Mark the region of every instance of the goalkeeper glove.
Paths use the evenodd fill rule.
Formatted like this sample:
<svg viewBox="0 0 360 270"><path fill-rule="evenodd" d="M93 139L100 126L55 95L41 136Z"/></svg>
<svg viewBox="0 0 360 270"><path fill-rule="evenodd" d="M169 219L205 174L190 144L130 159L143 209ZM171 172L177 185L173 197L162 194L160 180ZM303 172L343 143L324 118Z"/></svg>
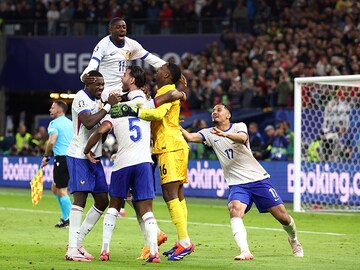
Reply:
<svg viewBox="0 0 360 270"><path fill-rule="evenodd" d="M113 105L110 111L111 118L116 118L128 116L133 116L138 117L138 113L139 109L137 108L133 108L125 104L116 104L114 105Z"/></svg>

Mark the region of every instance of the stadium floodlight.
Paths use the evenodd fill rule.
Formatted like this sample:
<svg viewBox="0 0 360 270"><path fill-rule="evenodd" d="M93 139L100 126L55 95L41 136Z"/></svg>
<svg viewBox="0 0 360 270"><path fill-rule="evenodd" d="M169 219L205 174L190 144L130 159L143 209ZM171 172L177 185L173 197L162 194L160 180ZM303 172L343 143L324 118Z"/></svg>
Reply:
<svg viewBox="0 0 360 270"><path fill-rule="evenodd" d="M294 180L293 184L294 198L294 211L360 211L360 75L305 77L295 79L294 134Z"/></svg>

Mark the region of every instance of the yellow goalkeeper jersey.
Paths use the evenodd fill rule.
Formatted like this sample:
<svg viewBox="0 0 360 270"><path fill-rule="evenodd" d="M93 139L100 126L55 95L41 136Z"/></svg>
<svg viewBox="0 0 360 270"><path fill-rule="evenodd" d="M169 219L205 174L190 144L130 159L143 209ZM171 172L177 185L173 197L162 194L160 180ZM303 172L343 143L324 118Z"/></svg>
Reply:
<svg viewBox="0 0 360 270"><path fill-rule="evenodd" d="M179 150L188 147L187 143L183 137L181 132L179 123L180 109L180 100L175 101L170 103L166 103L154 109L141 109L139 114L139 118L150 121L152 121L152 131L154 142L153 154L159 154L167 152ZM171 90L176 90L175 85L171 84L172 85L166 85L160 88L157 92L156 96L162 95Z"/></svg>

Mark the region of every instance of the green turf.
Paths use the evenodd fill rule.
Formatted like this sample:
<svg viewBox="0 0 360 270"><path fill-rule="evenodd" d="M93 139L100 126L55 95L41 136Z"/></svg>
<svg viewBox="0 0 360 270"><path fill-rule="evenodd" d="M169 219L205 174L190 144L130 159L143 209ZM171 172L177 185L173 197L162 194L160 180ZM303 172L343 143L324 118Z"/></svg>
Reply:
<svg viewBox="0 0 360 270"><path fill-rule="evenodd" d="M136 221L133 217L134 211L127 205L127 217L118 220L111 245L111 260L107 262L102 262L97 259L101 248L102 226L102 218L86 238L84 244L89 252L97 258L91 262L70 262L63 259L68 237L67 229L56 229L52 226L59 220L59 213L56 199L49 191L45 191L43 198L35 208L31 205L30 190L4 188L0 188L0 269L73 269L181 269L267 269L360 269L360 214L325 214L291 213L291 205L286 205L295 220L299 231L299 238L303 246L305 254L304 258L293 258L290 249L285 232L281 230L281 226L268 214L259 214L255 208L248 213L244 221L247 228L250 248L255 258L251 261L234 261L233 256L240 254L232 236L225 200L187 198L189 218L188 230L191 238L196 247L196 251L179 262L171 262L161 255L161 264L146 264L136 259L144 242ZM164 250L170 248L176 240L175 228L169 220L167 209L161 198L157 198L154 202L154 212L160 227L167 233L169 240L160 248ZM92 200L88 200L87 208L92 204Z"/></svg>

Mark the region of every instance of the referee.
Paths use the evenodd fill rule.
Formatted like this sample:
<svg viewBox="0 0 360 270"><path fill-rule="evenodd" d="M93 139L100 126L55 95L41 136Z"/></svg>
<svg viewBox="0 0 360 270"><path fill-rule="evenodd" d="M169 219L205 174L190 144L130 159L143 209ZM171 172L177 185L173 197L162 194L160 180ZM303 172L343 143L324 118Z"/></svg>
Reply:
<svg viewBox="0 0 360 270"><path fill-rule="evenodd" d="M52 190L56 197L61 210L61 217L59 222L54 226L58 228L69 228L69 217L72 204L67 190L69 178L68 168L66 161L66 152L71 140L73 136L73 132L72 121L65 116L68 108L67 104L62 100L55 100L50 109L50 116L55 119L49 123L48 129L49 139L46 146L44 157L43 156L41 167L44 167L48 164L52 151L54 156L54 162Z"/></svg>

